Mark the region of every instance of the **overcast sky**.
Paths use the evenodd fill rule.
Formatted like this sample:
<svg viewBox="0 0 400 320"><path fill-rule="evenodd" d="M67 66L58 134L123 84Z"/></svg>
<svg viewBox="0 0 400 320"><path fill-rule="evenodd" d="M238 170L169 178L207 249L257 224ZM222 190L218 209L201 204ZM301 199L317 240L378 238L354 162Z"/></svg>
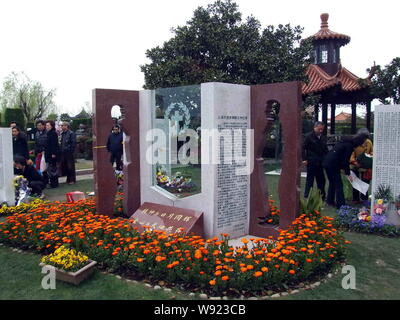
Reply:
<svg viewBox="0 0 400 320"><path fill-rule="evenodd" d="M0 0L0 28L1 38L0 61L0 82L13 71L24 71L31 79L40 81L47 88L57 88L56 102L59 106L59 112L69 112L72 116L79 112L86 101L91 101L91 92L93 88L102 88L140 90L145 82L139 66L148 62L145 56L145 50L160 45L172 36L170 29L179 25L184 25L192 16L194 10L199 6L205 6L214 1L208 0L149 0L141 1L115 0L111 1L95 0ZM300 25L304 28L304 37L314 34L320 29L320 14L326 12L330 14L329 25L331 30L349 35L352 41L341 50L342 64L351 71L362 78L367 76L366 69L374 63L384 65L400 54L398 15L400 7L399 1L386 0L374 1L361 1L339 0L334 1L308 0L299 1L279 0L235 0L244 17L253 15L261 22L262 26L283 24Z"/></svg>

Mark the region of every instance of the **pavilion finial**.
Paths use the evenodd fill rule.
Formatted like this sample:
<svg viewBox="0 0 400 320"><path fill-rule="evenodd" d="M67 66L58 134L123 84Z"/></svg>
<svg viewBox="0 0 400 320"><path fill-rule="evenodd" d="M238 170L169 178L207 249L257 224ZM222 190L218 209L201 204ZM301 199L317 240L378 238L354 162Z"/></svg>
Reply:
<svg viewBox="0 0 400 320"><path fill-rule="evenodd" d="M321 21L321 29L328 29L328 24L329 14L327 13L323 13L320 15Z"/></svg>

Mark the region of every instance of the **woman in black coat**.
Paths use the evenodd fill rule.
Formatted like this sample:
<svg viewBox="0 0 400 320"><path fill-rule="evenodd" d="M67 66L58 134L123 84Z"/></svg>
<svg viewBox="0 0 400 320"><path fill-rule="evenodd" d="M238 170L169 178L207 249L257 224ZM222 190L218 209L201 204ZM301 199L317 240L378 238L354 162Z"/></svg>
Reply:
<svg viewBox="0 0 400 320"><path fill-rule="evenodd" d="M29 153L27 141L26 137L23 135L18 127L14 127L12 128L13 148L13 156L17 155L22 156L27 160L29 159Z"/></svg>
<svg viewBox="0 0 400 320"><path fill-rule="evenodd" d="M50 181L50 187L54 188L58 187L59 182L58 181L57 162L59 161L60 149L58 140L58 136L55 130L55 125L54 121L46 121L47 140L44 151L45 155L45 161L47 165L46 171Z"/></svg>
<svg viewBox="0 0 400 320"><path fill-rule="evenodd" d="M363 144L368 137L364 134L354 136L353 138L347 138L336 144L332 150L328 153L323 162L323 167L325 168L329 182L329 186L326 201L328 205L335 206L335 204L338 209L345 204L345 200L341 175L341 170L344 170L345 174L351 181L352 179L350 175L350 157L355 148ZM336 197L336 204L335 201L335 195Z"/></svg>

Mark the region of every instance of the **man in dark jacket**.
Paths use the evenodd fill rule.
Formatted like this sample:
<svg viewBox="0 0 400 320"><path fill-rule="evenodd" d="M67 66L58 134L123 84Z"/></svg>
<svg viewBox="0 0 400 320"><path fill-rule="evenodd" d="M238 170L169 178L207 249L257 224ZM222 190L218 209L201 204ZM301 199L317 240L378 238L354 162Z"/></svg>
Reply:
<svg viewBox="0 0 400 320"><path fill-rule="evenodd" d="M344 138L341 142L337 143L324 159L323 166L325 168L329 182L328 192L326 201L329 205L338 207L338 209L345 204L345 200L341 175L341 170L343 170L348 179L352 182L352 178L350 174L350 158L355 148L363 144L367 138L367 135L361 134L362 135L357 135L352 138ZM336 204L335 201L335 195L336 197Z"/></svg>
<svg viewBox="0 0 400 320"><path fill-rule="evenodd" d="M60 146L61 152L61 160L60 162L62 175L64 175L67 177L66 182L69 184L76 184L75 161L74 155L76 144L76 137L74 132L70 130L69 123L63 122L61 125L62 132L61 133L61 142Z"/></svg>
<svg viewBox="0 0 400 320"><path fill-rule="evenodd" d="M19 155L23 156L26 160L29 160L29 152L26 137L17 126L12 128L13 155Z"/></svg>
<svg viewBox="0 0 400 320"><path fill-rule="evenodd" d="M28 187L32 189L32 194L34 194L38 196L43 196L42 192L45 186L45 184L42 179L42 178L35 168L31 165L27 164L26 159L22 156L17 154L14 158L14 166L16 170L16 174L19 174L23 176L28 180Z"/></svg>
<svg viewBox="0 0 400 320"><path fill-rule="evenodd" d="M46 133L45 122L42 120L38 120L36 123L36 130L34 138L35 142L35 163L36 169L42 173L44 181L47 185L48 179L47 173L41 165L43 163L42 158L44 155L44 151L46 147L47 141L47 137Z"/></svg>
<svg viewBox="0 0 400 320"><path fill-rule="evenodd" d="M50 186L51 188L55 188L59 186L58 175L57 162L59 161L60 151L58 140L58 136L55 130L55 122L49 119L46 123L46 130L47 140L45 150L44 149L45 155L45 160L47 167L46 171L49 178Z"/></svg>
<svg viewBox="0 0 400 320"><path fill-rule="evenodd" d="M107 151L111 153L110 161L112 165L116 162L116 170L122 170L123 166L122 160L123 148L123 134L120 129L120 125L115 125L112 129L112 133L109 135L107 143Z"/></svg>
<svg viewBox="0 0 400 320"><path fill-rule="evenodd" d="M307 167L307 174L305 190L304 197L307 198L310 190L313 186L315 177L317 186L321 193L324 200L325 198L325 177L323 168L322 163L325 157L328 152L327 143L327 139L325 135L323 135L324 127L325 126L323 122L317 121L314 125L313 131L306 135L303 144L303 162Z"/></svg>

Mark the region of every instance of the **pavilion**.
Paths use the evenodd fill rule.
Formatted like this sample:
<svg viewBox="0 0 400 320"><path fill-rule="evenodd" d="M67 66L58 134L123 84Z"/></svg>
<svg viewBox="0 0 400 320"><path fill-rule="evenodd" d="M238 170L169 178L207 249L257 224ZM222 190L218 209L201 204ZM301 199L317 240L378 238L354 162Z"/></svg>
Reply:
<svg viewBox="0 0 400 320"><path fill-rule="evenodd" d="M350 42L350 37L330 30L328 26L328 22L329 14L325 13L321 15L321 28L317 33L310 37L314 46L312 57L314 61L309 66L306 72L310 82L303 84L302 89L303 99L311 95L315 96L320 95L320 100L314 107L315 119L318 120L319 110L322 109L322 120L325 124L325 128L328 128L328 104L330 107L330 134L335 134L335 113L336 105L351 105L351 134L356 133L356 109L357 105L364 105L366 109L366 126L370 131L371 127L371 102L374 98L371 94L369 88L371 83L372 71L367 78L363 79L355 75L346 68L342 66L340 56L340 48Z"/></svg>

